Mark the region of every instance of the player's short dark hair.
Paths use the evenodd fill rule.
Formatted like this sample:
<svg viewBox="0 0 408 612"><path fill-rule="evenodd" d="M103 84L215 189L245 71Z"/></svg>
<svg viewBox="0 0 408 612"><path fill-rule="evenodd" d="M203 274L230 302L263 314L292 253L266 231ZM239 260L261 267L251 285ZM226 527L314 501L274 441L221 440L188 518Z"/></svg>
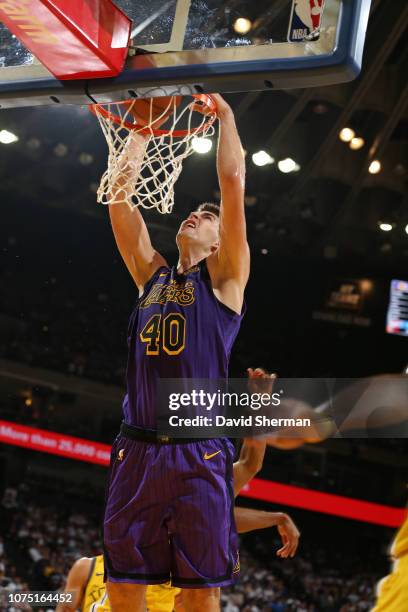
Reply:
<svg viewBox="0 0 408 612"><path fill-rule="evenodd" d="M212 213L219 217L220 213L220 207L218 204L210 202L206 202L201 204L200 204L197 209L198 212L207 211Z"/></svg>

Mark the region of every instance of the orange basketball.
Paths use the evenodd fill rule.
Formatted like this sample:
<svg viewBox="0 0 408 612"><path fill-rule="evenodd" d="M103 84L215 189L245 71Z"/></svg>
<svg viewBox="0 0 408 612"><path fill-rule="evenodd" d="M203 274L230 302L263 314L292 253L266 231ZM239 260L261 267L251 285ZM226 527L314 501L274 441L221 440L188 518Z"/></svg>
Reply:
<svg viewBox="0 0 408 612"><path fill-rule="evenodd" d="M268 445L281 450L294 450L305 444L305 440L298 438L275 438L271 437L266 440Z"/></svg>
<svg viewBox="0 0 408 612"><path fill-rule="evenodd" d="M178 107L181 102L182 98L181 96L176 96L172 97L162 97L132 100L128 102L131 114L134 118L137 124L142 125L140 126L150 125L155 128L159 128L173 113L176 107Z"/></svg>

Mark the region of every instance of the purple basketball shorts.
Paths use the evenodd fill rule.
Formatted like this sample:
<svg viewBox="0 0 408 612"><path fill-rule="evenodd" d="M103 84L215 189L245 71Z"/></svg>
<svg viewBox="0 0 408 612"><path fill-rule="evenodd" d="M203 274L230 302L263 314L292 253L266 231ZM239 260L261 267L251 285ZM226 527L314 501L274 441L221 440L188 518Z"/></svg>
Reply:
<svg viewBox="0 0 408 612"><path fill-rule="evenodd" d="M234 517L233 470L234 447L227 439L221 439L175 444L155 444L119 436L113 444L104 520L104 542L105 568L107 579L114 582L156 584L171 581L174 586L189 588L217 587L232 584L239 574L238 541Z"/></svg>

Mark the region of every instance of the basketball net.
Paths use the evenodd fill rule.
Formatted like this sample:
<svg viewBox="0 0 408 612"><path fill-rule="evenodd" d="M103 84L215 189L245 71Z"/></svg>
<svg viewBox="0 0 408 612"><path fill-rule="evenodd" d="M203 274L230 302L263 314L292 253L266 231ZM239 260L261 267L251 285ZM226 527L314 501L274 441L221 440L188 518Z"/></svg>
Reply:
<svg viewBox="0 0 408 612"><path fill-rule="evenodd" d="M214 122L216 118L216 105L209 95L194 95L192 102L178 106L171 101L159 116L153 112L154 98L150 99L150 117L144 120L143 125L138 124L132 111L137 100L105 104L92 105L91 110L97 117L107 142L109 151L107 169L101 179L97 194L97 202L109 205L125 201L131 208L140 206L147 209L155 208L162 214L171 213L174 205L174 186L182 170L184 160L193 152L193 139L197 137L206 137L214 134ZM204 114L196 110L198 105L205 110ZM160 129L155 126L164 124L167 129Z"/></svg>

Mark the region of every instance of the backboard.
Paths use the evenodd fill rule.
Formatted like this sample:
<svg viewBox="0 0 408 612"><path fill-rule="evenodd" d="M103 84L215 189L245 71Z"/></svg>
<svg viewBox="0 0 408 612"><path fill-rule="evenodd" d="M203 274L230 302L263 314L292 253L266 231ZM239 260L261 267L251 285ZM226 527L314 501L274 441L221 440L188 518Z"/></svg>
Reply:
<svg viewBox="0 0 408 612"><path fill-rule="evenodd" d="M54 78L4 26L0 23L0 104L2 108L60 103L83 104L112 101L134 97L148 97L178 93L226 92L308 87L332 84L353 79L360 71L367 24L371 0L240 0L149 0L145 3L134 0L115 0L116 4L133 20L132 37L133 47L124 71L116 78L61 82Z"/></svg>

